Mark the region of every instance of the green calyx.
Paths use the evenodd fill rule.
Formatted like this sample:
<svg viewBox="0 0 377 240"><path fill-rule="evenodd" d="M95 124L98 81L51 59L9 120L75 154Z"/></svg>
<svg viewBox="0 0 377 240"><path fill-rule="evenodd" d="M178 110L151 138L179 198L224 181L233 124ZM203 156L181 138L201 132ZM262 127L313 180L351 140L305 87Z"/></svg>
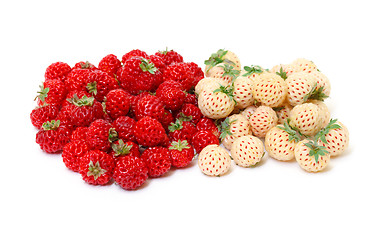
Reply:
<svg viewBox="0 0 377 240"><path fill-rule="evenodd" d="M36 92L39 94L35 97L34 101L35 100L38 98L43 102L44 102L48 95L49 89L50 88L45 88L43 83L38 87L40 87L40 91Z"/></svg>
<svg viewBox="0 0 377 240"><path fill-rule="evenodd" d="M317 144L319 143L312 141L314 140L310 140L310 141L304 144L304 145L310 149L309 154L309 156L314 156L316 162L318 165L319 156L326 156L324 155L329 154L329 152L327 151L325 146L321 146Z"/></svg>
<svg viewBox="0 0 377 240"><path fill-rule="evenodd" d="M168 126L168 130L171 132L173 132L177 130L179 130L183 128L182 121L183 120L177 119L176 120L173 124L173 122Z"/></svg>
<svg viewBox="0 0 377 240"><path fill-rule="evenodd" d="M152 74L155 74L158 70L155 66L150 60L143 58L141 58L141 62L140 65L139 65L143 72L148 72Z"/></svg>
<svg viewBox="0 0 377 240"><path fill-rule="evenodd" d="M226 137L226 136L230 135L228 136L232 135L232 132L230 130L231 124L237 121L237 119L234 120L230 122L229 117L228 117L223 121L221 122L220 129L220 133L221 131L220 138L222 142Z"/></svg>
<svg viewBox="0 0 377 240"><path fill-rule="evenodd" d="M170 150L174 150L183 151L183 149L189 149L190 147L187 141L188 140L182 140L184 141L179 140L178 141L174 141L172 142L170 147L169 148Z"/></svg>
<svg viewBox="0 0 377 240"><path fill-rule="evenodd" d="M290 121L290 119L287 119L287 121L285 121L283 126L276 126L280 129L284 131L288 134L288 137L289 141L299 142L301 139L302 134L295 128L294 128L289 125Z"/></svg>
<svg viewBox="0 0 377 240"><path fill-rule="evenodd" d="M324 91L324 87L322 86L318 88L317 87L317 81L311 90L307 95L305 95L303 100L306 101L311 99L314 100L324 101L325 99L329 97L328 95L324 94L323 89Z"/></svg>
<svg viewBox="0 0 377 240"><path fill-rule="evenodd" d="M172 51L167 49L169 48L167 46L166 49L162 51L160 49L159 53L166 55L169 51Z"/></svg>
<svg viewBox="0 0 377 240"><path fill-rule="evenodd" d="M331 119L327 126L319 131L314 137L315 141L321 140L323 143L328 144L327 140L326 139L326 135L331 131L329 130L336 129L341 129L342 127L338 124L336 124L337 120L338 119Z"/></svg>
<svg viewBox="0 0 377 240"><path fill-rule="evenodd" d="M234 98L234 84L232 84L228 86L224 86L220 84L220 87L219 88L214 90L213 93L216 93L220 92L225 94L229 97L232 102L233 100L235 104L237 103Z"/></svg>
<svg viewBox="0 0 377 240"><path fill-rule="evenodd" d="M179 113L179 118L178 119L183 122L185 121L189 121L188 122L192 120L194 118L190 115L191 116L187 116L182 112Z"/></svg>
<svg viewBox="0 0 377 240"><path fill-rule="evenodd" d="M246 77L256 73L257 74L263 73L263 69L258 65L252 65L250 66L244 66L244 69L246 73L242 75Z"/></svg>
<svg viewBox="0 0 377 240"><path fill-rule="evenodd" d="M97 161L95 165L92 161L90 161L88 170L87 175L88 177L93 176L94 178L94 180L96 180L102 175L106 172L106 170L101 168L101 167L98 161Z"/></svg>
<svg viewBox="0 0 377 240"><path fill-rule="evenodd" d="M133 145L129 145L125 143L124 143L122 139L120 139L117 144L113 143L112 146L112 148L114 152L114 156L124 156L130 153L131 149L132 149Z"/></svg>
<svg viewBox="0 0 377 240"><path fill-rule="evenodd" d="M118 134L116 130L114 129L116 128L110 128L108 134L108 138L109 142L113 142L117 140L118 140Z"/></svg>
<svg viewBox="0 0 377 240"><path fill-rule="evenodd" d="M75 95L71 98L65 99L69 102L75 105L76 106L80 107L85 106L92 106L94 102L94 97L88 97L85 95L81 98L78 97L77 94L73 94Z"/></svg>
<svg viewBox="0 0 377 240"><path fill-rule="evenodd" d="M223 68L224 72L222 76L222 77L226 77L228 76L232 79L232 83L240 74L240 71L235 69L234 68L234 67L228 64L225 64L219 67Z"/></svg>
<svg viewBox="0 0 377 240"><path fill-rule="evenodd" d="M48 130L55 130L59 128L60 124L60 120L50 120L52 121L48 121L42 124L42 126L43 130L47 131Z"/></svg>
<svg viewBox="0 0 377 240"><path fill-rule="evenodd" d="M88 83L86 87L89 93L92 93L93 95L97 95L97 83L95 80L94 82Z"/></svg>
<svg viewBox="0 0 377 240"><path fill-rule="evenodd" d="M92 66L90 62L86 61L85 63L80 63L81 70L82 69L90 69Z"/></svg>
<svg viewBox="0 0 377 240"><path fill-rule="evenodd" d="M280 71L275 73L285 80L287 79L287 72L284 71L282 67L280 67Z"/></svg>
<svg viewBox="0 0 377 240"><path fill-rule="evenodd" d="M223 49L219 49L216 53L211 54L211 55L209 59L204 61L204 64L208 66L207 71L207 72L212 68L218 64L224 62L224 57L227 53L228 51ZM227 63L235 65L234 64L234 63L228 60Z"/></svg>

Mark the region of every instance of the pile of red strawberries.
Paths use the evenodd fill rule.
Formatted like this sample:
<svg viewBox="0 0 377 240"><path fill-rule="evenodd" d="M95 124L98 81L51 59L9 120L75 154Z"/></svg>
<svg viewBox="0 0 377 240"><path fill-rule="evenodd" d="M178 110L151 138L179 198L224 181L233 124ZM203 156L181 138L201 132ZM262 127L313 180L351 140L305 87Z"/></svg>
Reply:
<svg viewBox="0 0 377 240"><path fill-rule="evenodd" d="M106 56L99 62L98 67L88 62L80 62L71 67L66 63L56 62L47 67L45 77L37 97L38 105L30 114L32 124L37 128L36 141L44 152L51 153L62 153L63 162L70 170L80 173L85 182L96 185L108 185L115 181L121 187L128 190L136 189L148 179L162 176L173 167L180 168L188 166L195 154L209 144L219 144L219 132L213 120L203 116L197 105L197 100L193 90L198 82L205 76L200 67L192 62L185 62L180 54L172 50L160 52L150 55L140 50L132 50L122 56L121 62L113 53Z"/></svg>

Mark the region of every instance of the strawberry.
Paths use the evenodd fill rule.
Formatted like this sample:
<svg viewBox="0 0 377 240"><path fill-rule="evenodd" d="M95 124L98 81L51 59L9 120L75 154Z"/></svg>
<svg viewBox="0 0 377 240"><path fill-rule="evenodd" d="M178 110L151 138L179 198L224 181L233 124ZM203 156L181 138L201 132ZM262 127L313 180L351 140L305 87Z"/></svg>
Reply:
<svg viewBox="0 0 377 240"><path fill-rule="evenodd" d="M317 172L323 170L328 164L330 160L330 155L326 148L326 147L318 145L317 143L309 139L305 139L299 142L298 142L295 148L294 152L296 160L299 164L301 168L308 172Z"/></svg>
<svg viewBox="0 0 377 240"><path fill-rule="evenodd" d="M180 140L176 141L173 141L169 146L169 150L172 163L172 166L179 168L182 168L188 166L192 160L194 156L194 150L192 146L185 140L182 141Z"/></svg>
<svg viewBox="0 0 377 240"><path fill-rule="evenodd" d="M249 120L251 128L252 131L254 135L261 138L265 137L266 133L272 128L277 125L278 118L275 112L271 107L265 106L259 106L251 116Z"/></svg>
<svg viewBox="0 0 377 240"><path fill-rule="evenodd" d="M155 119L148 116L144 117L137 121L133 128L134 134L137 142L141 145L147 147L153 147L163 143L164 140L168 138L163 127L159 121Z"/></svg>
<svg viewBox="0 0 377 240"><path fill-rule="evenodd" d="M202 79L204 78L204 72L202 70L196 63L193 62L189 62L186 64L190 66L188 67L190 67L193 74L194 79L193 82L193 87L195 87L198 82Z"/></svg>
<svg viewBox="0 0 377 240"><path fill-rule="evenodd" d="M62 151L64 146L69 142L69 129L65 128L67 127L63 125L61 125L59 120L53 120L45 122L42 126L42 129L37 132L36 137L36 141L40 146L40 148L44 151L48 153L54 153Z"/></svg>
<svg viewBox="0 0 377 240"><path fill-rule="evenodd" d="M228 152L223 148L218 145L208 145L201 151L198 157L198 165L200 169L205 175L212 176L219 176L223 175L229 171L231 167L231 158Z"/></svg>
<svg viewBox="0 0 377 240"><path fill-rule="evenodd" d="M196 124L197 131L208 131L210 132L218 138L220 137L220 133L219 129L216 125L213 120L206 117L201 118L203 119L198 120L200 121Z"/></svg>
<svg viewBox="0 0 377 240"><path fill-rule="evenodd" d="M148 175L151 177L159 177L161 176L170 170L171 166L171 160L170 156L169 151L167 148L159 146L155 147L151 147L147 149L142 153L141 158L146 164L148 169Z"/></svg>
<svg viewBox="0 0 377 240"><path fill-rule="evenodd" d="M39 98L38 99L38 105L41 106L44 104L53 104L60 105L65 99L67 94L67 90L65 84L59 79L49 79L42 83L43 84L39 86L41 91L37 91L38 95L35 99Z"/></svg>
<svg viewBox="0 0 377 240"><path fill-rule="evenodd" d="M311 99L316 99L322 101L330 96L331 89L331 85L329 79L321 72L317 71L313 71L309 74L314 78L314 80L316 83L316 87L314 91L310 97L308 98Z"/></svg>
<svg viewBox="0 0 377 240"><path fill-rule="evenodd" d="M99 69L94 65L91 63L87 61L83 62L85 61L79 61L81 62L77 62L72 69L72 70L77 69L86 69L90 71L97 70Z"/></svg>
<svg viewBox="0 0 377 240"><path fill-rule="evenodd" d="M286 98L288 89L285 81L279 76L275 74L266 72L259 75L259 77L254 80L252 91L254 99L259 102L263 105L273 107L277 107L283 104Z"/></svg>
<svg viewBox="0 0 377 240"><path fill-rule="evenodd" d="M307 101L315 89L316 87L316 82L312 75L307 73L301 72L297 73L295 73L290 75L286 80L286 81L288 88L288 102L293 106L295 106L303 103Z"/></svg>
<svg viewBox="0 0 377 240"><path fill-rule="evenodd" d="M195 133L192 138L192 144L197 154L198 153L199 154L205 147L212 144L215 144L220 145L219 138L212 133L212 132L204 130L202 130Z"/></svg>
<svg viewBox="0 0 377 240"><path fill-rule="evenodd" d="M164 62L167 66L170 65L177 63L179 63L183 62L183 58L180 54L173 50L169 50L167 49L163 51L159 51L154 54L162 58Z"/></svg>
<svg viewBox="0 0 377 240"><path fill-rule="evenodd" d="M37 129L41 129L43 123L55 119L59 112L60 108L60 106L55 104L45 104L41 106L37 106L35 109L34 108L30 114L31 124L32 122L33 126L37 128Z"/></svg>
<svg viewBox="0 0 377 240"><path fill-rule="evenodd" d="M186 120L190 121L195 124L197 124L203 117L203 115L198 107L192 104L189 104L185 103L176 115L176 118L182 118Z"/></svg>
<svg viewBox="0 0 377 240"><path fill-rule="evenodd" d="M259 106L253 105L250 106L244 109L241 113L246 119L250 120L251 117L255 111L258 107Z"/></svg>
<svg viewBox="0 0 377 240"><path fill-rule="evenodd" d="M87 144L84 140L73 140L64 146L62 154L63 161L66 167L71 170L75 172L79 172L80 163L81 159L89 150L89 148Z"/></svg>
<svg viewBox="0 0 377 240"><path fill-rule="evenodd" d="M242 167L250 167L255 165L259 162L260 162L262 158L264 155L264 149L263 142L258 138L251 135L246 135L248 136L243 136L236 139L232 145L231 150L231 155L236 164Z"/></svg>
<svg viewBox="0 0 377 240"><path fill-rule="evenodd" d="M163 104L160 99L156 96L150 95L148 94L140 99L137 103L135 111L135 115L138 120L142 118L147 116L152 117L158 120L162 119L164 114L164 108Z"/></svg>
<svg viewBox="0 0 377 240"><path fill-rule="evenodd" d="M115 165L114 159L108 154L102 151L98 150L89 150L81 159L80 164L79 171L84 181L90 184L97 185L105 185L110 182L113 172Z"/></svg>
<svg viewBox="0 0 377 240"><path fill-rule="evenodd" d="M251 134L250 124L248 120L241 114L234 114L229 117L226 118L221 124L221 133L220 137L222 141L222 143L226 149L230 150L233 143L237 138Z"/></svg>
<svg viewBox="0 0 377 240"><path fill-rule="evenodd" d="M73 130L71 135L70 136L70 140L73 141L78 140L82 140L86 141L87 135L88 127L78 127Z"/></svg>
<svg viewBox="0 0 377 240"><path fill-rule="evenodd" d="M293 68L293 71L296 72L302 72L311 73L317 71L318 71L316 66L313 62L303 58L299 58L295 60L290 64Z"/></svg>
<svg viewBox="0 0 377 240"><path fill-rule="evenodd" d="M282 161L288 161L294 159L294 152L295 146L301 139L301 135L294 129L289 125L289 120L282 125L281 124L274 127L268 131L265 137L265 146L266 150L271 157L277 160Z"/></svg>
<svg viewBox="0 0 377 240"><path fill-rule="evenodd" d="M105 72L111 76L113 77L117 72L118 70L122 65L122 64L117 57L114 54L110 54L101 59L101 60L98 65L98 67L101 71Z"/></svg>
<svg viewBox="0 0 377 240"><path fill-rule="evenodd" d="M279 64L272 67L269 72L274 73L278 75L285 80L292 74L294 73L294 69L293 65L289 64Z"/></svg>
<svg viewBox="0 0 377 240"><path fill-rule="evenodd" d="M233 95L234 93L234 99L236 102L236 108L241 109L245 109L245 108L250 106L254 103L254 99L252 91L253 82L249 78L241 76L240 76L235 79L234 84L234 90Z"/></svg>
<svg viewBox="0 0 377 240"><path fill-rule="evenodd" d="M126 142L131 141L133 142L136 141L133 131L133 128L136 122L135 120L127 116L121 116L117 118L112 124L113 127L118 134L118 138L121 139Z"/></svg>
<svg viewBox="0 0 377 240"><path fill-rule="evenodd" d="M84 69L78 68L76 69L74 69L68 74L67 79L65 82L67 89L69 92L72 91L84 91L88 90L86 88L88 84L89 74L92 71L88 69Z"/></svg>
<svg viewBox="0 0 377 240"><path fill-rule="evenodd" d="M196 97L195 94L186 93L184 101L184 103L187 103L192 104L196 106L198 105L198 102Z"/></svg>
<svg viewBox="0 0 377 240"><path fill-rule="evenodd" d="M166 67L167 67L163 58L157 55L150 55L146 58L148 59L153 63L158 70L162 73L164 72ZM161 76L160 82L156 84L155 88L156 88L163 82Z"/></svg>
<svg viewBox="0 0 377 240"><path fill-rule="evenodd" d="M86 86L86 90L94 96L96 100L100 102L104 101L104 97L112 90L120 88L119 87L118 83L114 77L109 75L106 73L99 70L94 70L96 71L91 71L88 73L88 77Z"/></svg>
<svg viewBox="0 0 377 240"><path fill-rule="evenodd" d="M136 143L132 142L125 142L121 139L118 140L111 144L112 150L111 155L115 158L116 162L122 156L127 156L125 155L136 157L140 157L140 154L139 147Z"/></svg>
<svg viewBox="0 0 377 240"><path fill-rule="evenodd" d="M148 54L147 53L143 51L138 49L134 49L127 53L122 56L122 61L123 65L128 59L135 57L140 57L147 58L148 56Z"/></svg>
<svg viewBox="0 0 377 240"><path fill-rule="evenodd" d="M173 115L169 110L165 109L164 108L164 113L162 118L160 119L160 123L161 123L165 130L166 131L168 132L169 131L169 127L173 122L174 124L175 119Z"/></svg>
<svg viewBox="0 0 377 240"><path fill-rule="evenodd" d="M316 105L312 103L303 103L305 104L298 105L294 107L291 111L289 115L290 123L291 126L296 129L302 134L308 136L314 136L320 129L322 125L323 121L321 121L320 114L320 110L317 105Z"/></svg>
<svg viewBox="0 0 377 240"><path fill-rule="evenodd" d="M181 89L183 88L178 86L180 85L177 81L176 84L177 86L173 86L171 85L176 83L172 83L168 85L165 83L173 82L175 82L171 80L163 83L157 88L156 95L161 101L164 105L166 109L171 110L177 110L181 108L184 102L185 98L185 92Z"/></svg>
<svg viewBox="0 0 377 240"><path fill-rule="evenodd" d="M241 70L241 64L239 59L237 55L234 53L230 51L222 49L220 49L215 53L211 54L210 58L204 62L206 66L205 69L205 73L208 78L208 73L212 68L221 63L225 63L230 65L234 67L235 70Z"/></svg>
<svg viewBox="0 0 377 240"><path fill-rule="evenodd" d="M223 79L228 85L232 83L240 74L240 70L234 69L234 66L224 63L220 63L214 67L208 72L208 76L212 78L219 79Z"/></svg>
<svg viewBox="0 0 377 240"><path fill-rule="evenodd" d="M171 124L168 129L169 129L169 133L168 135L171 141L185 140L190 143L193 136L196 132L196 128L195 125L190 122L179 120L181 119L177 119L176 122Z"/></svg>
<svg viewBox="0 0 377 240"><path fill-rule="evenodd" d="M267 71L258 65L253 65L249 66L244 66L244 67L243 71L242 69L240 74L242 77L246 77L252 81L252 83L263 73L267 72Z"/></svg>
<svg viewBox="0 0 377 240"><path fill-rule="evenodd" d="M226 117L233 111L235 104L233 92L233 86L221 86L215 90L207 89L203 90L199 95L198 100L198 106L204 116L213 119L220 119Z"/></svg>
<svg viewBox="0 0 377 240"><path fill-rule="evenodd" d="M163 81L174 80L180 83L181 83L182 87L183 90L188 91L193 87L194 87L196 81L193 70L192 69L189 63L181 62L182 63L178 63L171 65L167 66L163 74Z"/></svg>
<svg viewBox="0 0 377 240"><path fill-rule="evenodd" d="M105 108L107 113L111 118L115 120L121 116L125 116L128 112L130 107L130 104L129 93L128 93L122 89L114 89L109 92L106 96L105 104Z"/></svg>
<svg viewBox="0 0 377 240"><path fill-rule="evenodd" d="M48 66L45 72L45 80L49 80L58 79L62 81L63 82L66 80L67 76L71 70L71 68L67 63L61 62L57 62Z"/></svg>
<svg viewBox="0 0 377 240"><path fill-rule="evenodd" d="M272 109L276 112L276 113L278 117L278 124L284 124L284 123L289 117L290 111L292 110L292 106L286 101L280 106Z"/></svg>
<svg viewBox="0 0 377 240"><path fill-rule="evenodd" d="M328 107L327 106L323 101L317 100L311 100L307 102L310 103L312 103L316 105L319 109L320 129L325 128L330 121L331 114Z"/></svg>
<svg viewBox="0 0 377 240"><path fill-rule="evenodd" d="M148 178L148 169L146 166L145 162L138 157L132 156L124 156L119 158L114 169L113 177L115 182L124 189L129 190L134 190L140 187Z"/></svg>
<svg viewBox="0 0 377 240"><path fill-rule="evenodd" d="M326 147L326 149L329 153L331 157L334 157L339 155L343 153L347 148L349 144L349 132L345 125L340 122L336 119L331 119L326 127L322 129L318 133L315 137L315 139L317 139L319 145L322 146Z"/></svg>
<svg viewBox="0 0 377 240"><path fill-rule="evenodd" d="M195 91L196 95L198 95L204 90L212 90L212 91L220 87L221 86L228 86L229 84L224 79L207 77L202 79L201 79L195 87Z"/></svg>
<svg viewBox="0 0 377 240"><path fill-rule="evenodd" d="M127 59L129 60L125 61L123 67L119 69L117 74L119 82L122 88L126 90L132 94L137 94L144 91L151 91L156 86L156 82L161 81L162 74L155 66L151 61L145 58L137 57Z"/></svg>
<svg viewBox="0 0 377 240"><path fill-rule="evenodd" d="M116 141L117 137L117 133L110 123L108 121L101 119L97 119L91 123L88 129L87 136L87 142L90 149L92 150L97 149L95 150L100 150L106 152L110 150L111 148L111 142Z"/></svg>

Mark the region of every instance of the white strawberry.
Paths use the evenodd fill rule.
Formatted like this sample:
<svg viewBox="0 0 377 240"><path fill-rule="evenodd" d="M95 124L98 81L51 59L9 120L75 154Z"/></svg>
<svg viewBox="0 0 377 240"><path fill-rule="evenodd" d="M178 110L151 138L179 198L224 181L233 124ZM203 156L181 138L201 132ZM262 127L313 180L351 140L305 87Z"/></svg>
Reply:
<svg viewBox="0 0 377 240"><path fill-rule="evenodd" d="M246 135L248 136L243 136L236 139L233 144L231 150L231 155L236 164L243 167L250 167L260 162L264 154L264 150L263 143L260 139L251 135Z"/></svg>
<svg viewBox="0 0 377 240"><path fill-rule="evenodd" d="M233 80L239 76L240 74L240 70L236 70L233 66L226 63L220 63L209 70L208 75L213 78L221 79L225 80L228 84L231 84Z"/></svg>
<svg viewBox="0 0 377 240"><path fill-rule="evenodd" d="M251 134L250 124L248 120L241 114L235 114L228 117L221 123L221 133L220 137L222 141L223 145L226 149L230 150L233 143L237 138Z"/></svg>
<svg viewBox="0 0 377 240"><path fill-rule="evenodd" d="M322 124L320 116L320 110L318 106L312 103L303 103L305 104L298 105L294 107L291 111L289 116L290 122L290 126L291 126L295 129L296 129L302 134L308 136L314 136L320 129Z"/></svg>
<svg viewBox="0 0 377 240"><path fill-rule="evenodd" d="M286 81L288 88L288 102L293 106L306 102L315 89L316 85L316 82L311 74L302 72L298 72L300 73L295 73L290 75L286 80Z"/></svg>
<svg viewBox="0 0 377 240"><path fill-rule="evenodd" d="M259 106L251 116L249 120L251 128L252 131L254 135L261 138L265 137L266 133L273 127L277 125L278 118L275 112L271 107L265 106Z"/></svg>
<svg viewBox="0 0 377 240"><path fill-rule="evenodd" d="M288 161L294 159L294 152L295 146L301 139L300 134L295 130L291 128L289 124L288 125L289 120L283 124L285 125L278 125L274 127L268 131L265 137L265 141L264 142L266 150L271 157L277 160L284 161Z"/></svg>
<svg viewBox="0 0 377 240"><path fill-rule="evenodd" d="M290 64L293 68L293 71L296 72L302 72L311 73L317 71L317 66L311 61L303 58L299 58L295 60Z"/></svg>
<svg viewBox="0 0 377 240"><path fill-rule="evenodd" d="M285 100L287 96L287 85L285 81L278 75L273 73L266 72L259 75L259 77L254 80L252 91L254 99L264 105L271 107L277 107L281 105Z"/></svg>
<svg viewBox="0 0 377 240"><path fill-rule="evenodd" d="M198 96L204 89L211 91L212 89L212 91L220 87L221 86L227 86L228 84L225 80L221 79L211 78L212 77L207 77L200 80L195 87L195 92Z"/></svg>
<svg viewBox="0 0 377 240"><path fill-rule="evenodd" d="M241 64L239 59L237 55L229 50L220 49L215 53L211 54L210 58L204 62L206 66L205 69L205 74L207 77L210 76L209 72L212 68L221 63L227 64L232 66L236 70L241 70Z"/></svg>
<svg viewBox="0 0 377 240"><path fill-rule="evenodd" d="M253 81L248 78L243 76L238 76L234 81L234 90L233 95L234 93L234 99L236 102L236 108L241 109L243 109L253 104L254 100L252 92L252 82Z"/></svg>
<svg viewBox="0 0 377 240"><path fill-rule="evenodd" d="M294 152L296 161L298 162L301 168L308 172L317 172L323 170L328 164L330 160L330 155L326 148L326 147L318 145L317 143L309 139L305 139L299 142L298 142L295 148Z"/></svg>
<svg viewBox="0 0 377 240"><path fill-rule="evenodd" d="M252 105L244 109L241 113L246 119L250 120L250 118L255 111L258 107L254 105Z"/></svg>
<svg viewBox="0 0 377 240"><path fill-rule="evenodd" d="M285 81L287 77L294 73L294 67L290 64L279 64L274 66L269 70L270 73L274 73L278 75L284 79Z"/></svg>
<svg viewBox="0 0 377 240"><path fill-rule="evenodd" d="M200 153L198 157L198 165L201 171L205 174L209 176L219 176L223 175L228 172L231 166L231 158L228 152L223 148L221 146L212 144L205 147Z"/></svg>
<svg viewBox="0 0 377 240"><path fill-rule="evenodd" d="M229 86L221 86L215 90L209 89L205 89L199 94L198 101L198 106L204 116L213 119L219 119L227 117L234 109L235 103L233 96L233 85Z"/></svg>
<svg viewBox="0 0 377 240"><path fill-rule="evenodd" d="M329 79L321 72L317 70L310 73L311 77L312 76L316 83L316 88L315 90L310 97L310 98L320 100L322 101L330 96L331 89L331 85Z"/></svg>
<svg viewBox="0 0 377 240"><path fill-rule="evenodd" d="M244 66L244 67L243 71L242 69L240 75L248 78L254 82L255 79L259 77L261 73L263 73L267 71L258 65L252 65L250 66Z"/></svg>
<svg viewBox="0 0 377 240"><path fill-rule="evenodd" d="M329 122L330 120L331 115L329 110L327 106L323 101L317 100L311 100L307 102L310 103L312 103L318 106L320 113L319 115L321 124L320 125L320 129L325 128Z"/></svg>
<svg viewBox="0 0 377 240"><path fill-rule="evenodd" d="M318 144L325 147L330 154L331 158L339 155L343 153L347 148L349 144L349 134L348 130L345 125L335 119L334 120L330 120L330 121L326 127L322 129L321 130L316 136L316 139L318 139Z"/></svg>
<svg viewBox="0 0 377 240"><path fill-rule="evenodd" d="M279 107L273 108L275 111L278 117L278 124L284 124L285 120L286 122L289 117L289 114L292 109L292 106L286 101Z"/></svg>

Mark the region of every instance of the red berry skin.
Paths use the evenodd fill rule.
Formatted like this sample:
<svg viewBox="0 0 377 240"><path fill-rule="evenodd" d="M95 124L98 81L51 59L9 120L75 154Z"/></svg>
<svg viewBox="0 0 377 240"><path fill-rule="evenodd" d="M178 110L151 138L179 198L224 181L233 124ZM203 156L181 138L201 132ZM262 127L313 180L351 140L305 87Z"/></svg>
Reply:
<svg viewBox="0 0 377 240"><path fill-rule="evenodd" d="M112 149L113 149L110 154L116 160L114 161L118 161L120 157L125 156L129 156L140 157L141 153L140 152L139 145L134 142L129 141L127 142L123 142L123 140L119 140L113 143L112 144Z"/></svg>
<svg viewBox="0 0 377 240"><path fill-rule="evenodd" d="M36 137L36 141L40 146L40 148L44 151L48 153L54 153L61 152L66 144L69 142L69 130L64 126L60 125L57 129L53 130L46 130L42 129L37 132Z"/></svg>
<svg viewBox="0 0 377 240"><path fill-rule="evenodd" d="M186 145L188 146L182 149L175 149L175 147L171 143L169 146L169 150L172 163L172 166L178 168L183 168L189 165L192 160L194 157L194 151L193 147L189 144Z"/></svg>
<svg viewBox="0 0 377 240"><path fill-rule="evenodd" d="M87 61L83 62L85 61L81 61L77 63L76 63L72 69L72 70L77 69L86 69L91 71L96 70L98 70L98 68L94 65Z"/></svg>
<svg viewBox="0 0 377 240"><path fill-rule="evenodd" d="M171 166L171 160L170 156L169 151L167 148L159 146L155 147L152 147L147 149L142 153L141 158L146 164L148 169L148 173L150 177L159 177L161 176L170 170Z"/></svg>
<svg viewBox="0 0 377 240"><path fill-rule="evenodd" d="M181 83L183 90L188 91L193 87L194 87L194 82L195 80L194 75L190 66L186 63L176 63L178 64L169 65L165 70L163 76L163 80L166 81L170 80L174 80L180 83Z"/></svg>
<svg viewBox="0 0 377 240"><path fill-rule="evenodd" d="M184 104L178 113L177 112L176 118L184 117L188 117L191 118L191 122L195 124L197 124L203 117L203 115L198 107L192 104L186 104L188 103Z"/></svg>
<svg viewBox="0 0 377 240"><path fill-rule="evenodd" d="M67 94L67 90L65 84L59 79L49 79L44 82L43 85L44 90L41 89L40 95L38 95L38 105L41 106L44 104L50 104L61 105L62 103L65 99ZM47 93L45 94L42 92L46 91Z"/></svg>
<svg viewBox="0 0 377 240"><path fill-rule="evenodd" d="M165 131L163 127L159 121L153 118L147 116L137 121L133 128L135 137L137 142L141 145L147 147L153 147L162 144L167 137Z"/></svg>
<svg viewBox="0 0 377 240"><path fill-rule="evenodd" d="M191 62L187 63L191 69L192 72L194 77L193 86L194 88L200 80L204 78L204 73L200 67L195 63L194 62Z"/></svg>
<svg viewBox="0 0 377 240"><path fill-rule="evenodd" d="M105 72L111 76L114 77L118 70L122 65L122 64L117 57L113 54L110 54L106 56L99 62L98 67L101 71Z"/></svg>
<svg viewBox="0 0 377 240"><path fill-rule="evenodd" d="M90 71L91 70L78 68L79 69L74 69L68 74L67 79L65 82L68 92L75 91L86 91L86 87L88 83L89 75Z"/></svg>
<svg viewBox="0 0 377 240"><path fill-rule="evenodd" d="M84 140L74 140L65 145L63 149L62 155L63 161L66 167L71 170L75 172L79 172L80 162L81 158L89 151L89 148Z"/></svg>
<svg viewBox="0 0 377 240"><path fill-rule="evenodd" d="M122 61L123 65L128 59L135 57L140 57L147 58L148 56L148 54L147 53L143 51L138 49L134 49L127 53L122 56Z"/></svg>
<svg viewBox="0 0 377 240"><path fill-rule="evenodd" d="M178 53L172 50L168 50L170 51L166 51L156 52L155 55L160 56L164 61L167 66L172 64L179 63L183 62L183 57Z"/></svg>
<svg viewBox="0 0 377 240"><path fill-rule="evenodd" d="M112 90L120 88L119 87L119 85L115 78L116 77L111 76L106 73L99 70L89 71L87 82L85 86L85 90L92 94L92 96L94 96L96 100L100 102L104 101L104 97Z"/></svg>
<svg viewBox="0 0 377 240"><path fill-rule="evenodd" d="M145 162L138 157L128 156L121 156L116 164L113 175L114 181L125 190L134 190L138 188L145 183L148 178L148 169L146 166Z"/></svg>
<svg viewBox="0 0 377 240"><path fill-rule="evenodd" d="M60 80L64 82L66 80L67 76L70 72L71 71L71 67L66 63L62 62L56 62L47 67L45 74L45 80L59 79Z"/></svg>
<svg viewBox="0 0 377 240"><path fill-rule="evenodd" d="M32 122L33 126L37 128L37 129L41 129L43 123L55 119L58 114L60 110L60 106L55 104L47 104L49 105L45 105L39 106L32 110L32 112L30 114L31 124Z"/></svg>
<svg viewBox="0 0 377 240"><path fill-rule="evenodd" d="M211 144L215 144L220 145L219 138L215 136L215 135L208 131L203 130L195 133L192 139L192 144L197 154L199 154L202 150L205 147Z"/></svg>
<svg viewBox="0 0 377 240"><path fill-rule="evenodd" d="M163 87L163 90L158 90L156 91L156 95L161 101L164 105L166 109L171 110L177 110L181 108L184 102L185 96L185 92L178 88L174 87ZM160 85L159 89L162 86Z"/></svg>
<svg viewBox="0 0 377 240"><path fill-rule="evenodd" d="M108 154L102 151L98 150L90 150L81 158L80 163L79 171L84 181L90 184L97 185L106 185L112 178L113 172L115 165L114 159Z"/></svg>
<svg viewBox="0 0 377 240"><path fill-rule="evenodd" d="M169 131L169 129L168 129L172 122L173 124L175 120L175 119L173 115L169 110L165 109L164 111L164 115L163 116L161 120L160 118L160 123L161 123L165 130L165 131Z"/></svg>
<svg viewBox="0 0 377 240"><path fill-rule="evenodd" d="M218 128L212 119L206 118L208 117L202 117L204 118L200 119L196 125L197 131L201 131L203 130L208 131L212 133L217 137L219 138L220 136L220 132Z"/></svg>
<svg viewBox="0 0 377 240"><path fill-rule="evenodd" d="M80 140L86 141L87 135L88 127L78 127L76 128L75 128L70 136L70 139L71 141Z"/></svg>
<svg viewBox="0 0 377 240"><path fill-rule="evenodd" d="M158 120L162 119L164 114L164 108L163 104L158 97L151 95L148 94L140 99L137 104L136 107L135 115L138 120L144 117L148 116L154 118Z"/></svg>
<svg viewBox="0 0 377 240"><path fill-rule="evenodd" d="M169 135L169 139L172 141L185 140L189 143L191 143L193 135L197 132L197 130L195 126L191 122L183 121L184 122L180 122L180 126L178 128L174 129L174 127L170 129Z"/></svg>
<svg viewBox="0 0 377 240"><path fill-rule="evenodd" d="M86 140L90 149L93 150L100 150L106 152L108 152L111 148L111 131L112 127L110 123L107 121L102 119L98 119L98 120L93 121L90 125L88 129L87 136Z"/></svg>
<svg viewBox="0 0 377 240"><path fill-rule="evenodd" d="M132 141L130 142L135 142L136 140L134 135L133 128L136 122L135 120L127 116L122 116L118 118L112 123L113 128L115 129L118 134L118 138L123 140L125 142Z"/></svg>
<svg viewBox="0 0 377 240"><path fill-rule="evenodd" d="M122 89L114 89L109 92L106 96L106 100L105 102L106 108L105 108L107 113L111 118L115 120L121 116L125 116L128 112L130 108L130 102L129 93L126 92Z"/></svg>
<svg viewBox="0 0 377 240"><path fill-rule="evenodd" d="M194 104L192 105L198 106L198 100L196 96L195 95L195 94L186 93L185 99L184 101L185 103Z"/></svg>

